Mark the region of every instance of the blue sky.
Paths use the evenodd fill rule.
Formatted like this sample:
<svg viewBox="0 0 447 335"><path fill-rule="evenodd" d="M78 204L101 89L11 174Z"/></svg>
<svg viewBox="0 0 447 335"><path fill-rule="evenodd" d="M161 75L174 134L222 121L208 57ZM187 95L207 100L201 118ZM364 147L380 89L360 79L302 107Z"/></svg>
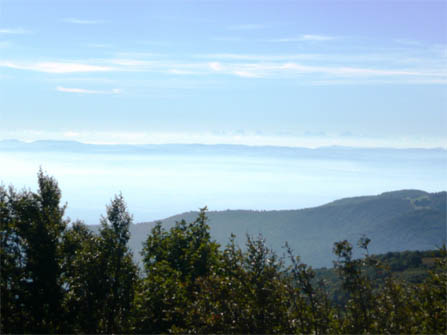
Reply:
<svg viewBox="0 0 447 335"><path fill-rule="evenodd" d="M177 1L88 0L42 1L2 0L0 4L0 139L15 138L24 140L65 139L96 143L229 143L304 146L337 145L411 147L447 146L447 67L447 2L443 1Z"/></svg>

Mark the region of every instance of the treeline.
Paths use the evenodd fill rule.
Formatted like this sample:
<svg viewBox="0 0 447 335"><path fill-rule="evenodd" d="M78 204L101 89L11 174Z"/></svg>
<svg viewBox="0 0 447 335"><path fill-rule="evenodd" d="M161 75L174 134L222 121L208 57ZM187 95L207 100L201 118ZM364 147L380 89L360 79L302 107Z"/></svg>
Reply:
<svg viewBox="0 0 447 335"><path fill-rule="evenodd" d="M385 254L377 255L373 255L375 260L383 269L375 269L375 271L369 271L369 277L372 281L383 282L386 277L392 275L394 279L408 283L413 283L418 284L422 283L429 278L431 274L429 270L434 268L439 260L442 256L442 250L428 250L424 251L415 251L389 252ZM314 284L318 283L318 281L324 281L325 287L331 302L341 307L345 305L349 299L349 296L344 288L342 279L339 275L337 268L319 268L315 270Z"/></svg>
<svg viewBox="0 0 447 335"><path fill-rule="evenodd" d="M352 257L353 246L346 241L335 243L334 251L338 259L334 266L339 277L346 297L342 305L334 303L329 297L324 282L315 280L315 272L293 255L293 251L286 247L287 261L270 250L262 238L248 237L244 251L234 243L234 236L223 249L211 239L204 208L193 222L181 221L167 231L159 224L155 226L144 244L142 270L137 266L127 245L132 218L121 195L116 196L111 202L102 218L99 234L94 234L81 222L69 222L64 217L65 206L61 204L61 193L56 181L40 171L38 175L38 192L19 191L0 186L1 259L1 333L258 333L350 334L371 333L446 333L446 309L447 261L445 247L427 278L421 283L409 283L395 278L389 268L378 258L367 254L369 240L363 237L358 244L366 253L360 260Z"/></svg>

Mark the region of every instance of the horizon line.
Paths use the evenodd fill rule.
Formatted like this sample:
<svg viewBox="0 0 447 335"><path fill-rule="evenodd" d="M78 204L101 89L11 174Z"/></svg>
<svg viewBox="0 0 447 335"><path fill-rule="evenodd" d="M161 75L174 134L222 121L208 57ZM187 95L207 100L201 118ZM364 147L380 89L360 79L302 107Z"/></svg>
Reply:
<svg viewBox="0 0 447 335"><path fill-rule="evenodd" d="M173 146L177 145L192 146L202 146L206 147L221 146L243 147L260 148L276 148L299 149L307 149L311 150L333 148L358 149L381 149L404 150L438 150L447 151L447 146L396 146L374 145L350 145L338 144L316 145L311 146L307 145L283 145L269 144L237 143L219 142L213 143L189 142L171 142L159 143L149 142L143 143L121 142L81 141L83 140L65 139L43 139L25 140L14 138L0 138L0 143L9 142L18 142L24 144L29 144L46 142L61 143L73 143L91 146L105 146L109 147L116 146L130 146L134 147L153 146Z"/></svg>

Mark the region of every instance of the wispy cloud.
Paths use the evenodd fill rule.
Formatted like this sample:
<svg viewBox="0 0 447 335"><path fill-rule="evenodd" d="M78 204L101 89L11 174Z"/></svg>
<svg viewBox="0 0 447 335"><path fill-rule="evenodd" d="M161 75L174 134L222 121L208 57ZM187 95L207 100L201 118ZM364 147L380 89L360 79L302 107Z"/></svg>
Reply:
<svg viewBox="0 0 447 335"><path fill-rule="evenodd" d="M230 61L253 61L257 62L274 61L301 60L317 60L322 58L327 59L327 55L315 54L248 54L226 53L217 53L213 54L201 54L193 55L194 58L207 59L216 59Z"/></svg>
<svg viewBox="0 0 447 335"><path fill-rule="evenodd" d="M31 34L32 32L32 31L22 28L0 28L0 34L9 34L14 35Z"/></svg>
<svg viewBox="0 0 447 335"><path fill-rule="evenodd" d="M120 94L121 90L119 89L105 90L94 90L79 88L70 88L59 86L55 89L58 91L68 93L88 94Z"/></svg>
<svg viewBox="0 0 447 335"><path fill-rule="evenodd" d="M194 75L197 73L193 71L184 70L174 69L170 69L166 72L170 74L181 75Z"/></svg>
<svg viewBox="0 0 447 335"><path fill-rule="evenodd" d="M336 37L332 36L325 35L309 34L305 34L300 36L294 37L289 37L272 39L266 40L269 42L283 43L292 42L303 42L307 41L312 42L316 42L329 41L337 39Z"/></svg>
<svg viewBox="0 0 447 335"><path fill-rule="evenodd" d="M302 35L301 38L306 41L326 41L336 39L336 38L332 36L322 35L315 35L310 34L306 35Z"/></svg>
<svg viewBox="0 0 447 335"><path fill-rule="evenodd" d="M248 78L260 78L261 76L261 75L247 71L235 71L232 73L236 75L236 76Z"/></svg>
<svg viewBox="0 0 447 335"><path fill-rule="evenodd" d="M265 25L259 24L239 24L237 25L232 25L227 27L228 30L257 30L262 29L266 26Z"/></svg>
<svg viewBox="0 0 447 335"><path fill-rule="evenodd" d="M65 73L69 73L102 72L115 70L112 67L108 66L97 65L80 63L56 62L48 62L26 63L22 63L6 61L0 61L0 67L4 67L21 70L26 70L49 73L61 74Z"/></svg>
<svg viewBox="0 0 447 335"><path fill-rule="evenodd" d="M104 21L102 20L90 20L75 18L65 18L61 20L64 22L75 24L86 25L91 25L104 23Z"/></svg>
<svg viewBox="0 0 447 335"><path fill-rule="evenodd" d="M447 71L444 58L434 53L425 54L417 53L408 53L407 57L412 57L411 62L404 62L405 57L392 50L387 54L324 53L308 54L233 54L172 55L145 53L139 53L117 54L117 57L85 60L34 62L27 62L0 60L0 67L57 74L109 72L132 73L130 72L151 73L167 77L168 76L230 76L246 78L287 79L298 79L305 84L346 83L353 83L357 80L360 83L381 81L390 83L399 83L444 84L447 79Z"/></svg>
<svg viewBox="0 0 447 335"><path fill-rule="evenodd" d="M223 68L221 64L222 63L216 62L212 62L208 63L209 68L214 71L218 72L223 70Z"/></svg>
<svg viewBox="0 0 447 335"><path fill-rule="evenodd" d="M425 76L429 75L433 76L445 76L446 73L440 74L423 72L408 70L384 69L367 68L363 68L340 66L331 67L325 66L312 66L304 65L297 63L287 63L282 65L273 67L272 69L279 70L289 70L293 71L297 73L320 73L330 75L347 77L358 76Z"/></svg>
<svg viewBox="0 0 447 335"><path fill-rule="evenodd" d="M394 63L402 65L402 64L407 62L424 64L440 62L439 55L430 55L426 57L421 57L417 56L411 57L409 56L405 57L405 51L401 50L389 51L391 52L360 53L303 53L281 54L254 54L232 53L223 53L199 54L193 55L194 58L203 59L215 59L229 61L241 61L264 62L295 61L308 61L330 63L343 63L347 64L360 63L385 63L390 64Z"/></svg>

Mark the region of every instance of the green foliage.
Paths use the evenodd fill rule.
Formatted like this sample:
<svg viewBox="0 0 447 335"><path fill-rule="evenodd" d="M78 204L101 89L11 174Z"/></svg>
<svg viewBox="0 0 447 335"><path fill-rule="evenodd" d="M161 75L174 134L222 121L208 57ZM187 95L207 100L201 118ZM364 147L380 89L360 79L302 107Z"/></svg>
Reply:
<svg viewBox="0 0 447 335"><path fill-rule="evenodd" d="M336 267L342 279L344 289L348 292L349 299L343 309L344 313L342 328L343 333L379 333L436 334L442 334L446 333L447 313L446 309L447 299L447 260L445 246L440 250L440 256L435 269L431 271L430 276L423 282L417 285L404 282L394 277L388 266L382 264L377 257L372 257L367 254L362 259L352 259L352 247L346 240L335 244L334 251L339 258ZM368 239L361 239L359 244L367 253ZM386 275L378 276L378 272Z"/></svg>
<svg viewBox="0 0 447 335"><path fill-rule="evenodd" d="M37 193L26 191L16 193L11 187L8 193L3 188L1 192L2 224L2 294L7 300L2 302L2 316L4 311L9 314L6 319L2 317L2 328L6 331L28 330L34 333L43 333L58 332L64 330L64 320L61 316L63 296L61 260L61 240L67 224L63 217L65 206L60 205L61 194L56 181L39 170L38 177L39 188ZM19 306L20 310L18 316L15 310ZM4 274L7 268L9 274Z"/></svg>
<svg viewBox="0 0 447 335"><path fill-rule="evenodd" d="M374 255L381 267L375 273L376 276L384 282L386 276L389 276L391 271L393 279L408 283L420 284L430 276L430 269L433 269L433 262L441 257L441 252L436 250L429 251L416 251L390 252L380 255ZM330 300L340 308L345 305L349 298L346 291L342 288L342 280L339 276L336 268L322 268L314 270L316 275L313 284L317 285L319 281L325 281L327 291ZM376 282L374 275L371 279ZM372 276L374 273L369 272Z"/></svg>
<svg viewBox="0 0 447 335"><path fill-rule="evenodd" d="M101 224L99 244L100 252L100 262L103 269L101 283L105 292L105 299L101 308L103 318L103 322L100 326L101 330L106 333L118 333L127 332L131 329L132 323L131 317L133 310L133 304L135 288L137 281L137 268L132 259L132 255L127 246L129 238L129 226L132 221L132 217L127 211L126 205L121 194L113 199L107 209L107 216L101 218Z"/></svg>
<svg viewBox="0 0 447 335"><path fill-rule="evenodd" d="M288 330L288 307L284 303L287 292L282 285L281 277L283 268L283 264L271 250L266 247L264 239L260 236L257 240L247 236L246 252L242 252L234 243L234 237L224 251L220 267L212 277L203 281L205 295L201 295L198 307L199 315L210 316L204 320L207 326L202 328L202 332L226 332L245 333L249 332L256 333L273 333L284 332Z"/></svg>
<svg viewBox="0 0 447 335"><path fill-rule="evenodd" d="M206 213L209 218L211 236L221 245L225 246L232 232L236 235L236 243L245 246L245 236L247 232L255 236L260 233L268 238L268 246L278 254L282 254L284 242L288 241L290 245L300 257L302 261L315 267L331 267L333 259L332 246L334 242L346 239L354 242L364 233L374 241L369 248L371 253L380 254L390 251L419 250L429 250L445 242L446 230L446 192L432 193L413 190L389 192L376 196L358 197L339 200L319 207L295 210L256 211L240 210L210 211ZM154 221L131 225L131 237L129 244L137 260L142 261L139 256L144 241L155 225ZM163 227L170 228L178 221L192 222L198 217L198 212L188 212L162 220ZM419 202L424 199L423 206ZM357 256L356 249L353 256Z"/></svg>
<svg viewBox="0 0 447 335"><path fill-rule="evenodd" d="M11 187L7 190L0 186L1 261L1 333L58 333L77 332L94 333L99 332L108 333L129 331L131 328L134 287L137 280L137 269L132 260L132 256L126 245L129 237L128 228L131 220L121 196L116 197L107 209L108 216L102 220L103 226L100 236L96 236L80 222L75 222L67 229L68 221L63 219L65 207L60 205L61 193L55 180L39 170L38 179L39 190L35 193L28 191L17 192Z"/></svg>
<svg viewBox="0 0 447 335"><path fill-rule="evenodd" d="M370 240L366 238L359 239L359 247L365 250L366 254L364 258L354 259L352 255L353 247L347 240L335 243L334 248L334 253L338 256L339 260L335 264L336 269L338 270L343 281L343 287L349 294L349 299L346 306L346 313L343 328L344 332L358 334L371 332L375 320L375 316L373 312L375 303L373 287L374 283L368 273L370 269L376 270L377 263L375 258L370 257L367 252Z"/></svg>
<svg viewBox="0 0 447 335"><path fill-rule="evenodd" d="M66 256L64 260L64 280L66 284L65 307L67 311L67 317L72 321L70 331L77 333L81 332L90 333L102 332L104 320L103 310L107 295L105 283L105 264L100 246L100 241L99 237L94 235L87 227L80 222L75 222L64 236L64 250Z"/></svg>
<svg viewBox="0 0 447 335"><path fill-rule="evenodd" d="M24 277L24 261L23 246L24 242L18 232L16 224L17 220L16 216L15 205L18 200L18 196L11 187L7 191L2 185L0 188L0 219L1 229L0 234L1 242L0 255L0 267L1 281L0 285L1 301L1 312L0 310L1 321L0 332L22 332L26 316L23 308L23 299L24 299L22 278Z"/></svg>
<svg viewBox="0 0 447 335"><path fill-rule="evenodd" d="M299 333L306 333L325 334L330 331L333 333L337 332L339 328L337 317L328 296L325 283L321 280L315 284L315 271L310 267L300 262L300 258L294 254L286 242L286 248L292 264L288 271L293 281L289 289L289 293L293 302L292 306L296 317L295 322L298 326Z"/></svg>
<svg viewBox="0 0 447 335"><path fill-rule="evenodd" d="M200 212L197 219L191 223L187 223L183 220L179 222L167 232L162 227L160 223L154 227L145 244L142 255L145 268L149 274L158 263L164 261L173 269L179 272L183 281L193 282L197 278L205 275L209 272L211 267L216 264L218 244L212 241L209 232L209 226L207 225L206 208L203 208Z"/></svg>
<svg viewBox="0 0 447 335"><path fill-rule="evenodd" d="M144 272L138 271L128 247L130 225L132 218L121 195L114 197L101 220L99 232L95 234L81 222L70 223L63 218L65 207L60 205L61 194L55 180L39 171L37 193L25 190L17 193L13 188L0 187L1 333L256 333L325 334L329 333L446 334L447 259L445 247L433 254L426 252L408 252L371 256L368 251L370 239L360 238L359 247L365 253L359 258L347 240L335 243L334 252L337 257L334 269L315 270L300 261L286 244L288 263L271 249L261 235L257 239L247 235L245 248L240 249L233 234L228 244L222 249L211 237L205 207L192 222L182 220L166 230L161 224L155 225L144 244L142 256ZM414 205L426 210L428 195L415 191L406 191L399 195L408 197ZM394 193L386 197L400 199Z"/></svg>
<svg viewBox="0 0 447 335"><path fill-rule="evenodd" d="M188 326L188 320L184 316L189 309L189 305L194 302L199 287L198 283L200 278L208 276L218 263L218 244L210 240L209 227L206 222L206 208L203 208L195 222L188 223L184 220L178 223L168 231L164 230L160 223L154 227L145 244L143 251L144 264L146 275L141 285L141 292L137 296L136 303L145 313L137 318L137 328L144 332L159 332L175 331L170 327L174 325L178 332Z"/></svg>

